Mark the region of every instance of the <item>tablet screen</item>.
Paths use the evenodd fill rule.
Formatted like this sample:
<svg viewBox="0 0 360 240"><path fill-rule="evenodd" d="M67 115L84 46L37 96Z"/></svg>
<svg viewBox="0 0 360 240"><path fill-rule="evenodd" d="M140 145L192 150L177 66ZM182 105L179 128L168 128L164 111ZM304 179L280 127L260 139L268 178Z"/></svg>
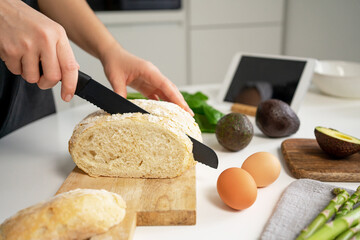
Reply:
<svg viewBox="0 0 360 240"><path fill-rule="evenodd" d="M286 102L290 105L303 72L307 61L295 60L277 59L273 58L246 56L242 56L230 85L226 94L224 100L228 102L233 102L256 106L262 101L272 98L279 99Z"/></svg>

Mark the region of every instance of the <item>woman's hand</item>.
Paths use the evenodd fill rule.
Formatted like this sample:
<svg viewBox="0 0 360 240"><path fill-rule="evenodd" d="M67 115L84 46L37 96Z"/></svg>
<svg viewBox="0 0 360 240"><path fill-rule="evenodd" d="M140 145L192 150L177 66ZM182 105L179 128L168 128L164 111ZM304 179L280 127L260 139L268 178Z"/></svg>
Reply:
<svg viewBox="0 0 360 240"><path fill-rule="evenodd" d="M97 58L102 62L106 75L112 86L115 91L126 98L126 86L128 85L136 89L150 99L161 99L175 103L192 114L191 110L174 84L170 81L151 63L143 60L125 51L97 17L85 1L61 0L38 0L39 7L42 12L62 25L65 29L72 41L83 49Z"/></svg>
<svg viewBox="0 0 360 240"><path fill-rule="evenodd" d="M104 71L114 90L116 92L124 97L127 95L126 86L129 86L137 90L147 98L157 100L161 99L167 101L175 103L191 114L194 115L192 111L175 85L160 72L158 68L151 63L135 56L123 49L119 44L114 42L114 44L105 51L100 58L101 61L104 67Z"/></svg>
<svg viewBox="0 0 360 240"><path fill-rule="evenodd" d="M62 79L61 96L64 101L70 101L74 94L76 88L79 65L76 61L70 45L65 31L63 27L19 0L0 0L0 57L5 63L7 67L13 74L20 75L29 83L36 83L42 89L52 88ZM40 76L39 69L39 62L41 62L44 75Z"/></svg>

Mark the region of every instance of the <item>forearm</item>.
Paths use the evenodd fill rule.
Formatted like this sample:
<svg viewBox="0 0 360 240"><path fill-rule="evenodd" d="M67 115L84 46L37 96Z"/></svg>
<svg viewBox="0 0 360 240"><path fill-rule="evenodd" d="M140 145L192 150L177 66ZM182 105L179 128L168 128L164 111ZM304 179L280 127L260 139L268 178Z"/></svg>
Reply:
<svg viewBox="0 0 360 240"><path fill-rule="evenodd" d="M46 15L63 26L65 29L69 38L83 49L97 58L101 59L104 52L114 44L117 44L116 41L110 33L94 13L85 0L38 0L39 7L42 13Z"/></svg>

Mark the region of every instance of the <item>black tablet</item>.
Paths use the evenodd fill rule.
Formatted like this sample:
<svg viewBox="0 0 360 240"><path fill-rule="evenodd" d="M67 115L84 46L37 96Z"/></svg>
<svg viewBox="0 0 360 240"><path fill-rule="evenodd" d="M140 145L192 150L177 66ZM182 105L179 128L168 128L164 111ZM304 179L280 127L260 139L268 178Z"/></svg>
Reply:
<svg viewBox="0 0 360 240"><path fill-rule="evenodd" d="M262 101L273 98L282 100L290 105L295 112L299 109L301 102L310 84L315 66L315 59L303 58L275 55L237 53L234 57L230 65L221 88L218 98L220 102L239 103L252 106L256 106Z"/></svg>

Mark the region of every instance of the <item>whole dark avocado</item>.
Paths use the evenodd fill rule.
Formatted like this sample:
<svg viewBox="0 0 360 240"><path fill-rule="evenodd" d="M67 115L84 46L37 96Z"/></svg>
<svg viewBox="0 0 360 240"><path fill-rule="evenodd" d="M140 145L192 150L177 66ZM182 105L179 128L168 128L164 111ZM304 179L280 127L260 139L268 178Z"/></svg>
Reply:
<svg viewBox="0 0 360 240"><path fill-rule="evenodd" d="M249 144L252 139L253 135L253 126L252 124L246 115L239 113L230 113L221 118L217 123L215 132L218 142L225 148L231 151L238 151L244 148Z"/></svg>
<svg viewBox="0 0 360 240"><path fill-rule="evenodd" d="M336 158L345 158L351 155L360 151L360 140L356 138L333 129L319 126L315 128L314 133L317 141L320 147L323 151Z"/></svg>
<svg viewBox="0 0 360 240"><path fill-rule="evenodd" d="M298 117L288 104L280 100L274 99L270 99L260 103L257 108L256 115L256 124L261 131L267 136L276 138L277 137L283 137L288 136L297 132L300 125L300 121Z"/></svg>

